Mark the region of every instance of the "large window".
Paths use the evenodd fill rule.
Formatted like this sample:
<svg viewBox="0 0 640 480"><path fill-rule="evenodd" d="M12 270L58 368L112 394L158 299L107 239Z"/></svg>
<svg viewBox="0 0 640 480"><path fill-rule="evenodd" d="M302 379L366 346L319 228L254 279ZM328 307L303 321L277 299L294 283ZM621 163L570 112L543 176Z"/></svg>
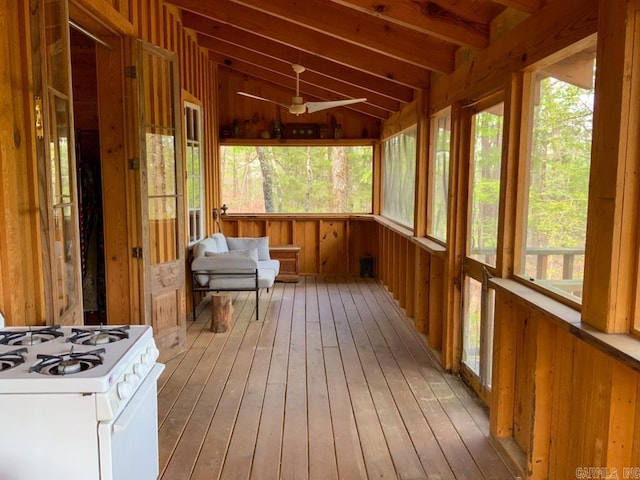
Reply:
<svg viewBox="0 0 640 480"><path fill-rule="evenodd" d="M188 234L189 242L194 242L204 238L204 218L203 161L201 139L201 110L199 106L189 103L185 103L185 143L186 153L185 157L186 171L186 191L188 214Z"/></svg>
<svg viewBox="0 0 640 480"><path fill-rule="evenodd" d="M500 181L502 151L503 119L504 103L499 103L473 115L472 120L472 144L470 172L470 209L468 243L468 256L481 262L492 266L496 266Z"/></svg>
<svg viewBox="0 0 640 480"><path fill-rule="evenodd" d="M372 209L372 186L373 146L240 146L222 145L220 158L222 182L222 200L232 213L370 213Z"/></svg>
<svg viewBox="0 0 640 480"><path fill-rule="evenodd" d="M595 70L595 45L589 48L533 73L530 103L531 116L527 165L525 176L526 192L524 214L524 228L519 271L526 278L561 295L580 301L583 277L591 145Z"/></svg>
<svg viewBox="0 0 640 480"><path fill-rule="evenodd" d="M432 120L432 142L428 194L428 219L427 234L446 243L447 235L448 193L451 125L451 115L449 110L435 116Z"/></svg>
<svg viewBox="0 0 640 480"><path fill-rule="evenodd" d="M383 159L383 215L409 227L413 228L414 221L415 189L416 145L416 128L415 126L389 139L384 142Z"/></svg>

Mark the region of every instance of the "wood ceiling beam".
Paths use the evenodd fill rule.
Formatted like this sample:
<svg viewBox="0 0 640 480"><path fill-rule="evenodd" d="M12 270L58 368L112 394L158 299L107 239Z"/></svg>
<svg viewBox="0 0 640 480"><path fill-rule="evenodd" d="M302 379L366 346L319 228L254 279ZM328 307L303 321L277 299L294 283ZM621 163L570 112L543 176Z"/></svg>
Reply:
<svg viewBox="0 0 640 480"><path fill-rule="evenodd" d="M373 16L365 16L354 10L337 4L321 0L306 0L302 2L295 0L230 0L234 3L253 9L258 12L298 25L368 49L374 52L435 71L447 73L453 70L455 53L457 46L421 32Z"/></svg>
<svg viewBox="0 0 640 480"><path fill-rule="evenodd" d="M466 18L447 5L441 5L433 1L380 0L331 0L332 2L378 18L426 33L443 40L462 46L481 49L489 45L489 23Z"/></svg>
<svg viewBox="0 0 640 480"><path fill-rule="evenodd" d="M356 87L361 88L403 103L408 103L413 100L414 89L380 77L358 70L349 67L307 52L301 52L300 50L281 43L264 38L239 29L231 25L222 23L187 11L183 11L182 20L185 27L246 49L278 61L283 61L290 64L299 63L303 64L307 69L332 78L337 78Z"/></svg>
<svg viewBox="0 0 640 480"><path fill-rule="evenodd" d="M236 27L242 30L273 40L342 64L414 88L428 88L430 76L429 69L381 55L376 55L370 50L291 23L278 18L262 14L252 9L235 4L228 0L218 0L214 3L204 2L200 0L171 0L172 3L182 8Z"/></svg>
<svg viewBox="0 0 640 480"><path fill-rule="evenodd" d="M232 60L230 65L227 58L217 52L209 51L209 59L218 63L228 70L233 71L254 79L258 82L263 83L269 83L285 89L291 92L291 96L287 98L286 94L281 98L273 98L272 100L287 104L291 102L295 89L291 91L291 78L289 76L277 73L270 70L264 69L248 63L237 60ZM319 87L307 84L301 81L300 84L300 93L303 97L305 101L325 101L344 100L345 98L323 89ZM344 108L358 112L367 116L382 120L386 120L391 115L387 111L366 103L355 104L337 108ZM248 93L261 96L261 92L257 91L249 91ZM243 99L246 101L253 101L260 102L260 100Z"/></svg>
<svg viewBox="0 0 640 480"><path fill-rule="evenodd" d="M212 37L198 34L198 44L227 58L240 61L290 77L290 86L292 93L295 89L295 75L289 62L278 61L260 54ZM307 69L300 77L300 81L334 93L342 98L355 98L366 97L368 103L386 111L393 112L399 111L402 106L400 102L364 90L336 79L322 75Z"/></svg>
<svg viewBox="0 0 640 480"><path fill-rule="evenodd" d="M492 0L495 2L514 9L528 13L532 14L537 12L544 6L545 2L544 0Z"/></svg>

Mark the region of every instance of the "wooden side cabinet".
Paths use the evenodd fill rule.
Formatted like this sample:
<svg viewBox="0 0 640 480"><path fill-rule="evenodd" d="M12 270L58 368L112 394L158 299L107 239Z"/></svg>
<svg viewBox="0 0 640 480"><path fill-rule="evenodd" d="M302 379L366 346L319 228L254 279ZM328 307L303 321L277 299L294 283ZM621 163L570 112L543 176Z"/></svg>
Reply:
<svg viewBox="0 0 640 480"><path fill-rule="evenodd" d="M292 283L298 282L300 277L299 270L299 259L300 247L293 245L285 245L283 246L270 246L270 258L280 260L280 270L279 274L276 278L277 281Z"/></svg>

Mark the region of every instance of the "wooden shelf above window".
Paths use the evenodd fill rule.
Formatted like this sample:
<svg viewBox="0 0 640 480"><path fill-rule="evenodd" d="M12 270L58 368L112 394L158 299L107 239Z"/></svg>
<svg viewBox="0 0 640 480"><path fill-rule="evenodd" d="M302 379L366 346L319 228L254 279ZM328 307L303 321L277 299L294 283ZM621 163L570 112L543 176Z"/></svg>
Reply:
<svg viewBox="0 0 640 480"><path fill-rule="evenodd" d="M219 139L219 145L242 146L362 146L379 144L379 140L370 138L352 139L255 139L233 138Z"/></svg>

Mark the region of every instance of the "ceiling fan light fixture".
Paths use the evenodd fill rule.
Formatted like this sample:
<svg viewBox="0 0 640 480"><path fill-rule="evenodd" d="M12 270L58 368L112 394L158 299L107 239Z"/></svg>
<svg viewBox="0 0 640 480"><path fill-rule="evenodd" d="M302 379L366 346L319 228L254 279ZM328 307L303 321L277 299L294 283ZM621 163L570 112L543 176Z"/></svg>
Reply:
<svg viewBox="0 0 640 480"><path fill-rule="evenodd" d="M306 111L306 106L304 103L300 104L296 103L293 103L289 108L289 112L292 114L297 115L304 114Z"/></svg>

